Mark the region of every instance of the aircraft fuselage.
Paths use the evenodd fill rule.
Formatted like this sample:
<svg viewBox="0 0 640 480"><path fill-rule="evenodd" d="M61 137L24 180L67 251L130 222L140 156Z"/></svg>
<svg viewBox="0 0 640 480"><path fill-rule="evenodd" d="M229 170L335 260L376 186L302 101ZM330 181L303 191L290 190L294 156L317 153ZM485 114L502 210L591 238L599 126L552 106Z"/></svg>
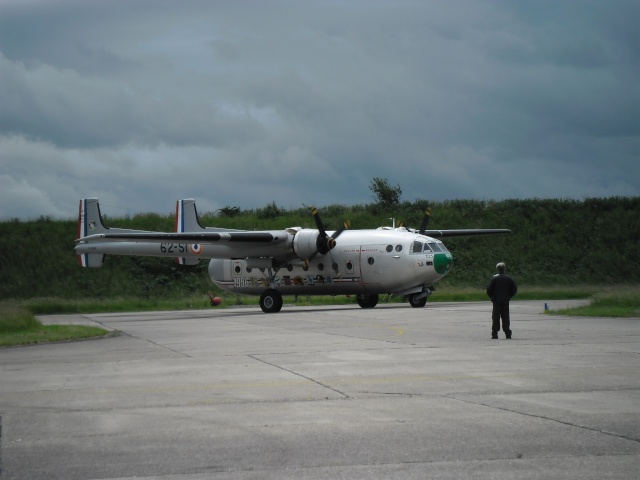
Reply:
<svg viewBox="0 0 640 480"><path fill-rule="evenodd" d="M339 245L324 255L316 255L307 265L297 260L275 267L266 264L260 265L259 259L211 259L209 266L209 274L213 282L225 291L247 294L261 294L267 288L274 288L284 295L383 294L387 293L404 294L419 292L430 286L449 272L453 263L453 257L439 240L402 229L379 229L363 231L346 231L341 235Z"/></svg>

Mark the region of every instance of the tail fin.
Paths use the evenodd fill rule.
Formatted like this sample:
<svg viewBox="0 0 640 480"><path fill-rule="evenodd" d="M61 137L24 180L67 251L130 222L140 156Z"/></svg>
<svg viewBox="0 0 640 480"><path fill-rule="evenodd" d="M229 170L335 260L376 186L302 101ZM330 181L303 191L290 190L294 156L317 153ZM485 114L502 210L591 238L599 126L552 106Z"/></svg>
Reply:
<svg viewBox="0 0 640 480"><path fill-rule="evenodd" d="M80 239L89 235L100 233L107 232L108 228L104 226L100 212L99 204L97 198L80 199L77 238ZM103 264L104 254L96 253L77 255L79 264L83 267L99 267Z"/></svg>
<svg viewBox="0 0 640 480"><path fill-rule="evenodd" d="M198 232L206 230L200 223L198 217L194 199L183 199L177 201L176 208L176 221L175 230L177 233L192 232Z"/></svg>
<svg viewBox="0 0 640 480"><path fill-rule="evenodd" d="M199 222L194 199L183 199L177 201L176 206L175 233L179 233L204 231L205 229ZM179 257L175 259L179 265L195 265L199 263L199 258L185 258Z"/></svg>
<svg viewBox="0 0 640 480"><path fill-rule="evenodd" d="M194 199L179 199L176 204L176 211L175 232L180 233L218 232L239 232L243 230L230 229L215 227L203 227L199 220ZM189 265L194 265L200 261L196 258L177 258L178 264Z"/></svg>

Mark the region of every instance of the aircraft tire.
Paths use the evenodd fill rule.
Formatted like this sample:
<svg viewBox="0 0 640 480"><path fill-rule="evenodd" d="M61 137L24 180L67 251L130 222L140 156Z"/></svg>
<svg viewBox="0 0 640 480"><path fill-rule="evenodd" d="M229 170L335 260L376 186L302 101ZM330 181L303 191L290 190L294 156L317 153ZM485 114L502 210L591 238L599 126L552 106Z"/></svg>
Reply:
<svg viewBox="0 0 640 480"><path fill-rule="evenodd" d="M359 294L355 296L358 304L361 308L373 308L377 305L379 298L379 294Z"/></svg>
<svg viewBox="0 0 640 480"><path fill-rule="evenodd" d="M283 300L281 294L277 291L273 289L267 289L260 297L260 307L264 313L276 313L280 311L283 304Z"/></svg>
<svg viewBox="0 0 640 480"><path fill-rule="evenodd" d="M416 297L420 294L412 294L408 296L408 300L410 304L413 308L421 308L425 306L427 302L428 296L423 297L418 299Z"/></svg>

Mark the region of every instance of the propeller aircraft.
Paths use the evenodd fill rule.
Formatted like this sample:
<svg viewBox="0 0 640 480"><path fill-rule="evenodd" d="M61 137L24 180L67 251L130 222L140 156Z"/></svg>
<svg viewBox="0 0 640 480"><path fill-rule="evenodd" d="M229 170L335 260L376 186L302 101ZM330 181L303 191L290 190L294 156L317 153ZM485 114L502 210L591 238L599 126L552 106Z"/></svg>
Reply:
<svg viewBox="0 0 640 480"><path fill-rule="evenodd" d="M80 200L78 230L75 250L82 267L100 267L106 255L175 257L180 264L192 265L209 258L208 272L212 282L224 291L260 296L260 306L264 313L279 313L283 304L282 295L354 295L361 308L375 308L381 294L404 297L413 308L424 307L435 283L447 274L453 266L453 257L439 238L510 233L508 229L481 229L427 230L431 212L428 208L419 229L386 227L364 230L350 230L348 221L334 231L326 230L317 208L310 209L317 228L292 227L281 230L250 231L201 226L193 198L177 200L175 232L159 232L105 227L97 198L88 198Z"/></svg>

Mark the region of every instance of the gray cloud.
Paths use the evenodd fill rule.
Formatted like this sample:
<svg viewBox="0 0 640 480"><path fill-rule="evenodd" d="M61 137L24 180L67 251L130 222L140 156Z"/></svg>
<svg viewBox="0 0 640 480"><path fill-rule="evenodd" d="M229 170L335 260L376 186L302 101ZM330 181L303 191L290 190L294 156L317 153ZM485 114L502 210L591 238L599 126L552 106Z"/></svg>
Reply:
<svg viewBox="0 0 640 480"><path fill-rule="evenodd" d="M443 2L198 2L105 1L11 2L0 4L0 217L74 216L79 197L97 196L117 214L144 211L170 212L176 197L195 197L202 210L231 205L254 209L273 201L288 208L305 204L366 203L371 200L368 184L375 175L402 186L404 199L563 197L638 195L640 112L638 2L519 2L490 0Z"/></svg>

